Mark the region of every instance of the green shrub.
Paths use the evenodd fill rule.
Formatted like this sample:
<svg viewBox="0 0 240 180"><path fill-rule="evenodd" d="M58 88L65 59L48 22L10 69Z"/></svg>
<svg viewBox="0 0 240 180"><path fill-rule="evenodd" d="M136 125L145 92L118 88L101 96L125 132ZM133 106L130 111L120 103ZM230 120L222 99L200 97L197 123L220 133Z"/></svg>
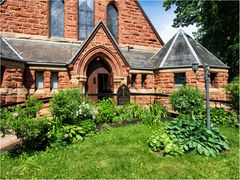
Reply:
<svg viewBox="0 0 240 180"><path fill-rule="evenodd" d="M237 77L230 83L226 86L226 89L229 93L230 91L230 97L229 102L230 100L230 105L239 115L239 76Z"/></svg>
<svg viewBox="0 0 240 180"><path fill-rule="evenodd" d="M173 142L169 136L164 130L163 128L159 128L161 129L155 132L151 136L148 141L148 145L152 151L161 153L164 157L165 156L169 155L174 156L183 154L184 151L180 147L173 143Z"/></svg>
<svg viewBox="0 0 240 180"><path fill-rule="evenodd" d="M172 106L176 111L182 114L192 114L190 113L197 114L204 109L204 105L203 97L200 93L198 89L192 87L184 86L183 86L172 94L169 98Z"/></svg>
<svg viewBox="0 0 240 180"><path fill-rule="evenodd" d="M78 124L81 119L81 114L77 114L79 111L79 105L80 107L82 103L88 101L84 95L82 94L80 89L65 89L61 90L57 93L53 95L52 99L50 100L51 110L52 114L57 117L62 117L62 120L63 124ZM89 116L89 114L86 115Z"/></svg>
<svg viewBox="0 0 240 180"><path fill-rule="evenodd" d="M221 125L236 125L237 123L237 114L230 112L225 111L223 108L210 108L210 122L214 124ZM206 109L203 110L205 111L203 111L196 116L198 120L206 121Z"/></svg>
<svg viewBox="0 0 240 180"><path fill-rule="evenodd" d="M62 130L64 134L64 139L69 143L75 143L79 141L83 141L83 138L86 134L86 132L85 132L83 127L78 126L74 125L67 125L62 127Z"/></svg>
<svg viewBox="0 0 240 180"><path fill-rule="evenodd" d="M107 98L109 99L106 99L99 101L98 106L98 112L97 123L107 123L112 122L112 121L116 114L115 103L113 99L111 98Z"/></svg>
<svg viewBox="0 0 240 180"><path fill-rule="evenodd" d="M90 119L89 120L85 120L83 121L79 124L84 130L86 134L93 132L96 130L96 125L94 121Z"/></svg>
<svg viewBox="0 0 240 180"><path fill-rule="evenodd" d="M14 112L10 113L13 116L9 116L9 118L0 120L0 124L1 128L0 127L2 135L11 134L16 135L18 139L19 138L24 139L23 144L26 148L40 150L40 149L44 149L48 144L48 139L47 134L50 129L51 125L49 121L46 117L35 118L23 116L18 116L14 118Z"/></svg>
<svg viewBox="0 0 240 180"><path fill-rule="evenodd" d="M218 153L226 150L229 149L229 144L227 140L226 139L217 128L211 127L211 129L207 129L205 123L205 122L197 120L196 121L194 117L186 116L182 116L171 122L165 129L167 134L169 134L174 143L181 147L184 151L191 152L193 152L206 155L207 156L214 156Z"/></svg>
<svg viewBox="0 0 240 180"><path fill-rule="evenodd" d="M23 111L26 113L26 116L31 117L35 117L37 112L42 108L43 104L43 102L39 101L37 97L35 96L29 96L27 100L24 103L25 107Z"/></svg>
<svg viewBox="0 0 240 180"><path fill-rule="evenodd" d="M144 124L150 125L157 124L161 124L162 121L168 116L166 108L160 104L154 104L147 106L143 107L140 111L140 120L142 120Z"/></svg>

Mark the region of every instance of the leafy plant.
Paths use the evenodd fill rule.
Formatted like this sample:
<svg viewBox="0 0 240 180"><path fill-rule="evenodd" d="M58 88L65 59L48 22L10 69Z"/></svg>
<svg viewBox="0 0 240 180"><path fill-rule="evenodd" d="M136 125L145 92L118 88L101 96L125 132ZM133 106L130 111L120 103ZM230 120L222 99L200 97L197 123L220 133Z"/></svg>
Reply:
<svg viewBox="0 0 240 180"><path fill-rule="evenodd" d="M63 124L78 124L79 122L78 118L76 115L76 114L79 109L79 107L82 103L87 101L85 96L82 94L80 89L65 89L61 90L57 93L53 95L52 99L50 100L51 110L52 114L57 117L62 117L62 120Z"/></svg>
<svg viewBox="0 0 240 180"><path fill-rule="evenodd" d="M24 103L25 106L24 111L26 114L26 116L31 117L35 117L37 112L42 108L43 104L43 102L39 101L37 97L35 96L29 96L27 100Z"/></svg>
<svg viewBox="0 0 240 180"><path fill-rule="evenodd" d="M115 103L113 99L111 98L107 98L109 99L106 99L99 101L98 106L98 113L97 122L100 123L105 123L112 122L113 119L116 114L115 105Z"/></svg>
<svg viewBox="0 0 240 180"><path fill-rule="evenodd" d="M229 149L229 144L227 140L216 127L211 127L211 129L207 129L205 123L206 122L198 121L193 117L189 116L182 116L171 122L165 129L167 134L169 134L174 143L178 145L186 151L189 152L194 152L208 156L214 156L218 153L226 150Z"/></svg>
<svg viewBox="0 0 240 180"><path fill-rule="evenodd" d="M98 112L95 106L94 105L89 103L90 102L85 102L83 101L79 106L77 111L76 113L76 117L73 117L78 120L79 124L82 120L88 119L92 119L95 120Z"/></svg>
<svg viewBox="0 0 240 180"><path fill-rule="evenodd" d="M96 125L94 121L90 119L86 120L80 122L82 123L79 124L84 130L86 134L87 134L96 130Z"/></svg>
<svg viewBox="0 0 240 180"><path fill-rule="evenodd" d="M65 140L69 142L70 143L75 143L79 141L83 141L83 138L86 133L84 130L84 128L79 126L73 125L65 125L67 126L63 126L62 128L64 135Z"/></svg>
<svg viewBox="0 0 240 180"><path fill-rule="evenodd" d="M151 125L156 124L160 124L167 116L168 115L167 112L166 108L160 104L154 104L147 106L141 109L140 118L143 122L145 124Z"/></svg>
<svg viewBox="0 0 240 180"><path fill-rule="evenodd" d="M226 111L222 108L210 108L210 119L211 123L219 125L236 125L238 121L237 119L237 115L233 112L228 112ZM206 121L206 110L203 111L197 115L196 116L198 120Z"/></svg>
<svg viewBox="0 0 240 180"><path fill-rule="evenodd" d="M198 89L196 88L191 87L187 86L183 86L172 94L171 96L170 94L170 100L171 104L174 109L175 110L182 114L189 114L193 113L194 114L198 114L204 108L204 104L203 97L200 93Z"/></svg>
<svg viewBox="0 0 240 180"><path fill-rule="evenodd" d="M174 156L183 154L184 150L175 144L173 142L169 136L164 130L164 128L160 128L159 130L154 132L153 135L151 135L148 141L148 145L152 151L156 152L160 152L161 154L165 156L169 155Z"/></svg>
<svg viewBox="0 0 240 180"><path fill-rule="evenodd" d="M230 100L230 105L239 115L239 76L237 77L230 83L226 86L226 90L230 93L230 97L229 102Z"/></svg>

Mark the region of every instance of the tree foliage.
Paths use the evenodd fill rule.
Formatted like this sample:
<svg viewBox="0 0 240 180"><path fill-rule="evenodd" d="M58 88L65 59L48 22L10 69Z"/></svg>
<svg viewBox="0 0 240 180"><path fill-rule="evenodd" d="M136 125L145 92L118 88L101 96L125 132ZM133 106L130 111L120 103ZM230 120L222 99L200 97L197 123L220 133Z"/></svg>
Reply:
<svg viewBox="0 0 240 180"><path fill-rule="evenodd" d="M181 27L190 25L195 24L199 29L194 35L201 44L208 49L221 60L231 68L229 74L231 79L238 74L239 54L239 1L209 1L201 0L197 1L195 0L189 1L169 0L165 0L163 5L167 11L174 3L177 7L174 12L176 16L173 23L173 27Z"/></svg>

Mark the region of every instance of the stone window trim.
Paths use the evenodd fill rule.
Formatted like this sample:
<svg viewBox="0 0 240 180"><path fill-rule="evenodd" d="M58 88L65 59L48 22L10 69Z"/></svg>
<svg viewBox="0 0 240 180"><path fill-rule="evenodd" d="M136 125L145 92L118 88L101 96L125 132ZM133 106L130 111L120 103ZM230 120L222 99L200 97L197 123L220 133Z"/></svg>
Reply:
<svg viewBox="0 0 240 180"><path fill-rule="evenodd" d="M119 36L119 14L118 5L115 1L111 1L106 7L106 14L107 26L112 35L116 41L117 42L118 42ZM117 34L114 34L109 26L109 8L111 7L116 11L117 15L117 21L114 21L117 23L117 27L116 28Z"/></svg>
<svg viewBox="0 0 240 180"><path fill-rule="evenodd" d="M186 84L186 73L184 72L177 72L179 73L174 73L174 83L175 87L180 87Z"/></svg>
<svg viewBox="0 0 240 180"><path fill-rule="evenodd" d="M78 14L77 16L78 20L77 18L78 24L78 39L81 40L85 40L90 34L94 28L95 24L95 1L93 0L82 0L85 1L92 1L93 6L92 9L93 10L82 10L84 9L80 10L79 8L79 4L81 0L76 0L78 1L77 5L78 3ZM87 23L85 24L81 24L80 20L79 16L80 18L80 13L81 11L85 13L86 13L85 20ZM80 27L81 25L85 25L86 28L85 37L81 37L80 32L81 34L80 30L81 31ZM91 25L88 22L88 19L87 18L89 14L92 14L92 18L93 17ZM88 35L88 31L90 28L90 30Z"/></svg>
<svg viewBox="0 0 240 180"><path fill-rule="evenodd" d="M35 74L35 90L43 89L44 87L44 72L42 71L36 71Z"/></svg>
<svg viewBox="0 0 240 180"><path fill-rule="evenodd" d="M64 0L49 0L48 3L48 27L49 31L48 32L48 38L59 40L57 39L63 39L64 37L65 31L64 33L65 26L64 28L65 24L65 5ZM63 25L62 34L59 36L52 35L52 31L51 20L52 19L51 14L51 4L53 1L62 2L63 4L63 12L62 10L63 18L62 16ZM55 18L59 20L59 15L58 18Z"/></svg>

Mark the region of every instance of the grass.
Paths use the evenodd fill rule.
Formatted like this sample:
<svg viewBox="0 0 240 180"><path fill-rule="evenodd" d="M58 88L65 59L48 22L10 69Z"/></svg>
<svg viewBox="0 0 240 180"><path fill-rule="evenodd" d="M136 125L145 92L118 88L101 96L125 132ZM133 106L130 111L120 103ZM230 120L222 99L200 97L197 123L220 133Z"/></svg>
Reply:
<svg viewBox="0 0 240 180"><path fill-rule="evenodd" d="M220 127L223 133L228 137L232 147L228 152L220 154L216 157L207 157L194 154L187 154L177 157L159 157L155 154L149 151L146 141L153 130L149 127L139 124L125 127L116 128L88 139L83 142L67 147L59 149L53 149L43 152L39 152L31 156L27 155L14 158L9 157L6 153L1 153L1 174L0 178L72 178L102 178L121 179L125 178L138 179L142 178L147 179L169 179L204 178L227 179L232 178L239 179L239 132L237 128L224 127Z"/></svg>

